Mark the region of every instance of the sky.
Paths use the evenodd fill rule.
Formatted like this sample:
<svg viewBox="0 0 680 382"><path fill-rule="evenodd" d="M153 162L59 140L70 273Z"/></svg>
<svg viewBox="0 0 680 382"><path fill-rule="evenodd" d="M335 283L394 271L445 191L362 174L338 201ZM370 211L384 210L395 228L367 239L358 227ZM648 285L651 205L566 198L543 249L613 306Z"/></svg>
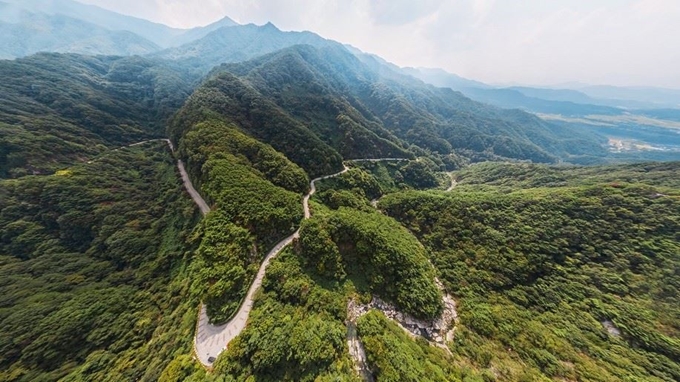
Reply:
<svg viewBox="0 0 680 382"><path fill-rule="evenodd" d="M182 28L205 25L227 16L242 24L271 22L282 30L309 30L327 38L352 45L366 52L376 54L400 66L441 68L464 77L494 84L554 85L569 83L607 84L626 86L655 86L680 88L680 0L343 0L79 0L119 12Z"/></svg>

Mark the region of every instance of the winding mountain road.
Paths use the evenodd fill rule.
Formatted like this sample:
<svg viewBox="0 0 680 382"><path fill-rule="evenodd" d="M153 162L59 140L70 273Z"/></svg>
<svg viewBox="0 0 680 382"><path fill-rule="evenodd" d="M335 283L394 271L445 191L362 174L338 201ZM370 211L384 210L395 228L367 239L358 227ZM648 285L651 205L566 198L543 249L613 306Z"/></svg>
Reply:
<svg viewBox="0 0 680 382"><path fill-rule="evenodd" d="M227 348L228 343L241 333L245 329L249 315L253 307L255 294L261 286L267 268L271 260L276 256L295 239L299 237L299 228L297 231L274 246L265 257L241 305L236 313L227 323L220 325L214 325L210 324L205 306L201 304L194 340L194 351L199 361L206 367L210 368L219 355ZM364 380L371 381L372 377L368 367L363 347L356 333L355 323L349 320L347 342L358 373ZM311 215L309 200L316 191L316 182L338 176L346 172L350 169L343 163L343 170L337 173L316 178L310 181L310 190L302 199L304 219L309 219ZM178 159L178 166L186 189L204 214L210 211L206 203L195 189L186 173L182 162ZM365 162L394 161L405 160L398 158L386 158L382 159L366 159L350 160L350 162ZM448 191L456 186L452 176L452 186Z"/></svg>
<svg viewBox="0 0 680 382"><path fill-rule="evenodd" d="M261 265L251 285L243 302L234 316L226 323L218 326L210 324L205 306L201 305L194 342L194 350L199 361L206 367L210 367L219 354L226 349L228 343L245 329L248 317L253 307L255 294L260 287L264 278L266 269L272 259L276 256L296 238L299 237L299 228L295 233L279 242L269 251ZM315 182L338 176L348 171L348 167L343 165L343 170L337 173L312 179L310 183L310 190L303 198L304 219L311 218L311 212L309 206L309 199L316 191ZM204 214L210 211L205 202L200 195L194 188L184 170L181 161L177 161L185 187L202 212L204 207L208 209Z"/></svg>
<svg viewBox="0 0 680 382"><path fill-rule="evenodd" d="M210 208L194 187L186 171L184 166L183 161L178 159L177 164L178 169L180 173L185 188L199 208L201 212L204 216L210 212ZM173 144L169 143L171 148Z"/></svg>
<svg viewBox="0 0 680 382"><path fill-rule="evenodd" d="M266 269L271 261L276 256L295 239L299 237L299 229L275 245L265 257L238 311L227 323L220 325L214 325L210 324L205 305L201 303L194 339L194 353L204 367L210 368L219 355L227 348L228 343L241 333L245 329L249 315L253 307L255 294L260 287L264 278ZM365 351L357 334L355 321L357 317L353 317L348 322L347 344L357 372L364 381L374 381L367 361ZM204 216L212 210L193 185L187 173L183 162L177 159L177 167L185 188ZM350 169L343 163L343 170L337 173L316 178L310 181L310 190L302 199L304 219L309 219L311 215L309 200L316 191L316 182L338 176L346 172ZM116 151L128 147L139 146L147 143L162 141L166 142L174 154L174 147L170 139L152 139L128 145L112 151ZM350 159L349 162L369 162L410 160L401 158ZM451 191L457 184L451 173L452 184L446 191ZM377 199L370 203L377 208ZM409 334L408 329L401 327Z"/></svg>

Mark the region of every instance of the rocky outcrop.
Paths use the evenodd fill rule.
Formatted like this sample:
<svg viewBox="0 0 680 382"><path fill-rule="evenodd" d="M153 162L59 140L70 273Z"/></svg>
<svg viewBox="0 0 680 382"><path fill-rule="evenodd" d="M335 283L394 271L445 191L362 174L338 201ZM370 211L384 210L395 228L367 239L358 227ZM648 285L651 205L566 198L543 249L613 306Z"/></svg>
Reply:
<svg viewBox="0 0 680 382"><path fill-rule="evenodd" d="M610 320L605 320L601 322L603 326L611 336L615 337L619 337L621 336L621 332L619 328Z"/></svg>
<svg viewBox="0 0 680 382"><path fill-rule="evenodd" d="M357 333L356 324L357 319L372 309L380 310L387 317L393 320L407 333L413 338L421 337L426 339L431 343L445 350L450 353L447 343L453 340L455 325L457 318L456 304L454 299L446 293L443 298L444 309L441 316L433 320L420 320L401 312L393 305L376 297L368 304L361 304L352 299L348 302L347 311L347 342L350 355L354 363L355 369L359 376L365 381L374 381L373 374L367 360L365 350ZM438 287L443 290L441 283L436 279Z"/></svg>
<svg viewBox="0 0 680 382"><path fill-rule="evenodd" d="M360 309L357 309L356 301L352 299L348 303L348 316L346 324L348 329L347 336L347 342L350 355L354 363L355 371L364 381L371 382L375 381L373 375L368 363L364 347L358 336L356 326L356 320L359 316Z"/></svg>
<svg viewBox="0 0 680 382"><path fill-rule="evenodd" d="M376 309L380 311L387 317L395 321L406 331L413 336L417 336L422 337L432 342L443 345L452 340L455 327L455 321L457 318L456 303L450 295L445 295L443 300L444 308L442 315L436 319L430 320L423 320L417 319L408 314L399 311L394 305L376 297L368 304L350 303L348 307L348 316L357 318L368 312L371 309Z"/></svg>

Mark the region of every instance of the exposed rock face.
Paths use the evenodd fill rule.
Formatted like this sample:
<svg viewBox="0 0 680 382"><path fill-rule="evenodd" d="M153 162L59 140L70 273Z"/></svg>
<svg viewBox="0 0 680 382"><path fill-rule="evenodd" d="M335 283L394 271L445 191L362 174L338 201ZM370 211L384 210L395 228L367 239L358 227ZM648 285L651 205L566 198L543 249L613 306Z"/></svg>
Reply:
<svg viewBox="0 0 680 382"><path fill-rule="evenodd" d="M607 330L610 335L615 337L619 337L621 336L621 332L615 325L612 321L608 320L603 320L602 323L603 327Z"/></svg>
<svg viewBox="0 0 680 382"><path fill-rule="evenodd" d="M360 304L353 299L348 302L347 311L347 320L346 324L348 328L347 341L350 355L354 361L355 369L364 381L374 381L373 375L368 363L364 348L356 331L356 320L372 309L380 310L385 316L393 320L406 332L413 338L422 337L450 353L447 343L453 340L455 325L457 319L456 302L449 294L444 294L443 301L444 308L441 316L432 320L420 320L399 311L395 306L376 297L368 304ZM443 291L443 285L436 279L437 286Z"/></svg>
<svg viewBox="0 0 680 382"><path fill-rule="evenodd" d="M451 296L445 295L443 300L444 304L444 310L441 316L433 320L420 320L401 312L393 305L376 297L368 304L364 304L350 303L348 316L357 318L368 312L371 309L376 309L381 311L387 317L395 321L405 330L414 336L419 336L436 343L443 345L447 342L453 339L454 326L457 315L455 302Z"/></svg>
<svg viewBox="0 0 680 382"><path fill-rule="evenodd" d="M374 378L371 369L370 369L363 345L358 337L356 329L356 320L359 316L357 312L361 311L356 308L356 304L354 300L350 300L348 303L348 318L346 324L348 329L347 338L347 342L349 350L349 353L353 360L356 372L361 376L364 381L373 382Z"/></svg>

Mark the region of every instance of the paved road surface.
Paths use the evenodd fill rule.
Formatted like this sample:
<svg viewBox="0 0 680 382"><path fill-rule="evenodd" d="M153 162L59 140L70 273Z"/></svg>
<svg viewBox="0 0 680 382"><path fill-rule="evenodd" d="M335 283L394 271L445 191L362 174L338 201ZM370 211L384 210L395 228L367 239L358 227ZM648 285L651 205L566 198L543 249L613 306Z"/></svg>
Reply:
<svg viewBox="0 0 680 382"><path fill-rule="evenodd" d="M242 304L232 319L223 325L210 325L205 306L201 306L194 342L194 348L200 362L208 368L212 365L211 358L215 358L226 349L228 343L243 331L245 327L254 302L254 295L260 287L264 277L266 269L271 260L275 257L299 235L299 230L292 235L279 242L267 255L262 263L252 284ZM309 208L309 199L316 191L315 183L320 180L331 178L345 173L348 169L345 165L342 171L334 174L313 179L310 183L310 192L303 197L303 205L305 220L312 215ZM185 186L203 212L203 205L207 206L193 186L186 173L180 169ZM182 161L177 161L179 167Z"/></svg>
<svg viewBox="0 0 680 382"><path fill-rule="evenodd" d="M348 171L349 169L347 166L343 165L344 169L342 171L335 174L320 177L313 179L310 183L310 190L308 194L304 196L303 200L304 218L307 219L311 217L311 215L308 202L310 198L316 191L315 183L318 181L338 176Z"/></svg>
<svg viewBox="0 0 680 382"><path fill-rule="evenodd" d="M277 244L267 255L259 269L254 281L250 287L242 305L232 319L225 324L216 326L209 323L205 305L201 306L194 344L196 353L201 363L206 366L210 366L213 364L208 360L212 357L216 358L222 351L226 349L227 344L241 332L245 327L254 302L254 296L261 285L264 277L266 268L271 260L277 255L298 236L298 232L296 232Z"/></svg>
<svg viewBox="0 0 680 382"><path fill-rule="evenodd" d="M201 212L204 216L210 212L210 208L206 202L196 190L193 185L186 171L182 160L178 160L177 164L182 180L184 184L185 188L199 208Z"/></svg>
<svg viewBox="0 0 680 382"><path fill-rule="evenodd" d="M408 161L412 159L404 158L370 158L368 159L358 159L348 160L351 162L375 162L394 161Z"/></svg>
<svg viewBox="0 0 680 382"><path fill-rule="evenodd" d="M450 185L446 190L446 192L449 192L453 190L458 184L453 173L449 173L449 176L451 180L451 184Z"/></svg>

